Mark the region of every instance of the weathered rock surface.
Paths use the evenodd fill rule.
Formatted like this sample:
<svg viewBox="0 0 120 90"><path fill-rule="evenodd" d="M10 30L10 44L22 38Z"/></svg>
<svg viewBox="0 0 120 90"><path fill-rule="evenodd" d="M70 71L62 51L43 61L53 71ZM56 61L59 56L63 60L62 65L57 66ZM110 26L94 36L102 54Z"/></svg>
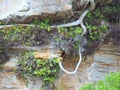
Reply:
<svg viewBox="0 0 120 90"><path fill-rule="evenodd" d="M23 79L18 76L13 72L0 72L0 90L27 90L26 85Z"/></svg>
<svg viewBox="0 0 120 90"><path fill-rule="evenodd" d="M95 82L101 79L104 79L105 74L112 72L120 72L120 48L119 44L120 44L118 41L119 41L119 36L118 38L119 33L117 32L118 33L114 35L118 36L116 37L115 38L113 34L112 38L109 37L105 42L100 48L94 55L94 62L92 63L90 68L89 69L88 74L89 80L94 82L95 80Z"/></svg>
<svg viewBox="0 0 120 90"><path fill-rule="evenodd" d="M105 53L102 51L103 52L99 52L95 54L93 60L94 58L94 61L89 69L88 74L89 80L93 82L95 81L95 82L101 79L104 79L104 75L111 72L119 72L120 70L120 56L116 54L113 53L115 52L110 52L110 54L108 50L108 53Z"/></svg>
<svg viewBox="0 0 120 90"><path fill-rule="evenodd" d="M0 20L3 21L7 22L11 21L16 22L22 22L28 20L26 21L31 21L31 19L46 17L49 18L56 18L60 17L62 18L67 17L71 14L72 6L72 1L74 0L0 0Z"/></svg>
<svg viewBox="0 0 120 90"><path fill-rule="evenodd" d="M3 65L3 70L12 71L17 69L18 62L18 58L14 57L13 57L11 58L10 59L10 60L4 64Z"/></svg>

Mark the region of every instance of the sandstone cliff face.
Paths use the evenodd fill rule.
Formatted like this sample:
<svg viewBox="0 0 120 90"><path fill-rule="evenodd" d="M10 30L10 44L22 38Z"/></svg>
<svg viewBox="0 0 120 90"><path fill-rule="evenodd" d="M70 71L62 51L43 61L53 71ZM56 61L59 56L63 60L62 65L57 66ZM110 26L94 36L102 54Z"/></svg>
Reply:
<svg viewBox="0 0 120 90"><path fill-rule="evenodd" d="M72 10L72 1L74 0L0 0L0 21L10 22L11 21L18 22L22 22L26 20L26 18L28 22L31 19L33 19L37 17L41 18L45 17L50 18L55 18L62 17L60 18L66 17L70 15Z"/></svg>

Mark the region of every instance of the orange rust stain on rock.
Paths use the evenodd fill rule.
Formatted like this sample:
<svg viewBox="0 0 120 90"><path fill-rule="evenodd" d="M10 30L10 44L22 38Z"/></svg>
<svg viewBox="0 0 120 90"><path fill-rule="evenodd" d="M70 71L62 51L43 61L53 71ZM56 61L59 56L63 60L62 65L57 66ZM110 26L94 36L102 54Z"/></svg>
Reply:
<svg viewBox="0 0 120 90"><path fill-rule="evenodd" d="M49 59L51 55L50 53L45 53L35 52L35 58L40 58L45 59Z"/></svg>

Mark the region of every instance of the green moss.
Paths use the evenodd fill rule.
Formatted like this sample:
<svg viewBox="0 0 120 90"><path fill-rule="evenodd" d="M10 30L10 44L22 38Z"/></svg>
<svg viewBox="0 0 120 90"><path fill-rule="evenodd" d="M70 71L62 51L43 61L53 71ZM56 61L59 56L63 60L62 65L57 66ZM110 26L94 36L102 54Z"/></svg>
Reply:
<svg viewBox="0 0 120 90"><path fill-rule="evenodd" d="M120 90L120 72L115 72L117 73L111 73L106 75L104 80L101 80L94 84L93 83L87 84L82 86L80 90Z"/></svg>
<svg viewBox="0 0 120 90"><path fill-rule="evenodd" d="M16 41L20 36L20 35L25 33L29 34L30 27L16 26L11 26L13 27L6 28L6 27L1 30L0 29L0 34L4 39L12 41Z"/></svg>
<svg viewBox="0 0 120 90"><path fill-rule="evenodd" d="M69 45L71 45L72 49L78 49L80 42L79 40L83 31L83 29L81 27L77 26L75 27L61 28L59 28L57 29L61 36L62 36L62 41L61 38L57 38L56 41L57 41L61 44L59 45L64 45L62 44L67 43L66 46L68 44ZM66 42L66 41L67 41L68 42ZM73 42L74 42L74 43L73 44ZM71 43L72 44L70 44L70 43ZM65 46L63 46L63 47L64 47ZM66 47L66 48L67 48L68 47Z"/></svg>
<svg viewBox="0 0 120 90"><path fill-rule="evenodd" d="M48 82L54 82L54 81L57 76L59 72L59 65L58 67L59 59L57 58L47 59L35 58L35 53L33 52L26 52L21 58L20 62L19 60L19 65L18 72L23 76L26 78L29 76L30 77L34 77L32 78L36 77L44 79L43 80L43 81Z"/></svg>
<svg viewBox="0 0 120 90"><path fill-rule="evenodd" d="M27 27L21 26L17 25L19 26L5 27L4 28L0 30L0 37L5 40L9 42L21 42L22 45L31 45L32 43L27 41L26 38L27 36L27 40L29 38L30 39L32 31L31 27Z"/></svg>
<svg viewBox="0 0 120 90"><path fill-rule="evenodd" d="M88 35L88 40L91 41L97 41L103 39L103 34L105 34L106 33L108 29L106 25L98 26L96 26L88 25L87 28L89 32Z"/></svg>
<svg viewBox="0 0 120 90"><path fill-rule="evenodd" d="M0 25L5 25L5 23L1 21L0 20Z"/></svg>
<svg viewBox="0 0 120 90"><path fill-rule="evenodd" d="M120 6L107 6L104 8L103 9L102 13L104 14L105 18L105 20L111 23L111 24L115 24L119 23L120 19L119 14L120 16Z"/></svg>
<svg viewBox="0 0 120 90"><path fill-rule="evenodd" d="M40 26L40 28L46 30L50 31L50 27L49 22L51 20L47 19L43 21L41 21L37 19L38 20L35 20L31 23L38 26Z"/></svg>
<svg viewBox="0 0 120 90"><path fill-rule="evenodd" d="M97 3L95 10L94 10L90 12L86 15L86 21L91 24L94 25L100 25L102 20L103 20L112 24L114 24L119 23L120 19L119 16L120 10L120 6L118 5L115 6L115 5L110 4L102 6L100 6L98 5L102 3ZM109 0L108 1L109 3Z"/></svg>

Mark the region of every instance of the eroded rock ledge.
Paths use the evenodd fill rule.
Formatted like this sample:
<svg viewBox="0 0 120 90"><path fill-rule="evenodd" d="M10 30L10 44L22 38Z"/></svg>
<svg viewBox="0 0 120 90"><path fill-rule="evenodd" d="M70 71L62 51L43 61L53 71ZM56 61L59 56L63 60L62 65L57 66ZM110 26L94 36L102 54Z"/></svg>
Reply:
<svg viewBox="0 0 120 90"><path fill-rule="evenodd" d="M70 16L71 15L72 7L72 1L74 0L1 0L0 3L0 21L2 21L6 23L11 21L16 23L17 22L28 22L33 20L34 19L43 18L47 18L45 17L54 19L57 18L66 18Z"/></svg>

